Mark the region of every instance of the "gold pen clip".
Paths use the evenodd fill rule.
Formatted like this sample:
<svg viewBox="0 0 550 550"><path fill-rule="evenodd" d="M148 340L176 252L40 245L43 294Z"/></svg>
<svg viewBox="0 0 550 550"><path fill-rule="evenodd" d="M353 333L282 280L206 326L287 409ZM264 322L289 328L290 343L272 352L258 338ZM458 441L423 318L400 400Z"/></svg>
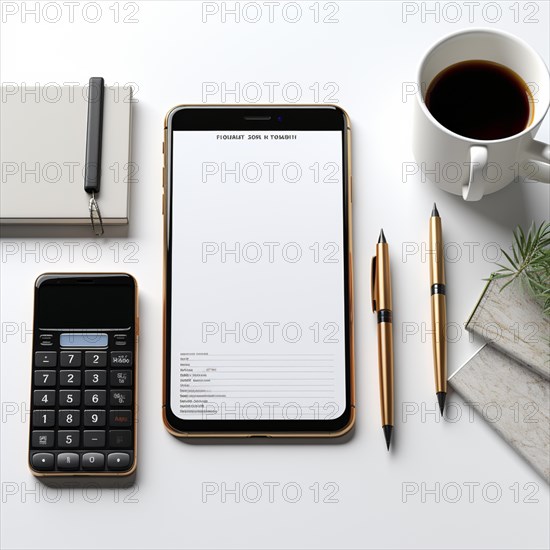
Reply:
<svg viewBox="0 0 550 550"><path fill-rule="evenodd" d="M372 309L373 313L377 311L376 297L377 291L376 270L377 260L376 256L373 256L371 262L371 291Z"/></svg>

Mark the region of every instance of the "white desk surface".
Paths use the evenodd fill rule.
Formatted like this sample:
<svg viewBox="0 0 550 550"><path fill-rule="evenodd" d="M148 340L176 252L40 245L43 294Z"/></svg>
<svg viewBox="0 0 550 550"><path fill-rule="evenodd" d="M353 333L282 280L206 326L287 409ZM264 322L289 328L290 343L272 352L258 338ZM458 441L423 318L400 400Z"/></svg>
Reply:
<svg viewBox="0 0 550 550"><path fill-rule="evenodd" d="M427 47L447 33L472 26L506 29L527 41L549 62L548 2L457 3L413 2L300 2L301 14L297 22L294 6L273 5L273 23L263 2L251 2L240 24L221 8L232 9L234 2L87 2L75 5L73 15L65 2L39 3L37 15L28 12L36 2L2 4L0 77L4 83L86 83L90 76L104 76L107 83L135 83L133 159L139 166L139 181L132 186L130 235L103 239L38 237L2 239L1 458L1 547L12 548L549 548L549 488L479 416L470 417L468 408L457 395L450 398L454 422L441 422L435 411L427 288L428 266L420 250L427 237L428 218L434 199L441 213L448 247L447 260L449 321L457 326L448 354L451 374L480 347L462 328L493 266L499 246L509 246L513 227L549 218L549 187L533 183L512 186L475 204L467 204L413 175L402 181L402 163L412 162L411 139L412 96L402 100L402 85L414 82L417 64ZM161 151L163 116L177 103L234 102L236 97L202 94L209 87L262 89L262 102L282 102L299 88L304 104L323 100L327 93L350 113L353 127L354 214L358 420L353 438L341 444L186 444L167 434L161 419L162 278ZM28 404L34 278L44 271L128 271L138 278L141 294L139 470L133 489L46 488L27 470ZM370 260L381 225L391 245L396 331L396 422L392 453L386 451L380 426L375 321L370 309ZM538 139L549 141L549 122L546 118ZM274 82L275 98L268 97L265 82ZM261 10L262 21L251 22ZM230 490L238 488L240 502Z"/></svg>

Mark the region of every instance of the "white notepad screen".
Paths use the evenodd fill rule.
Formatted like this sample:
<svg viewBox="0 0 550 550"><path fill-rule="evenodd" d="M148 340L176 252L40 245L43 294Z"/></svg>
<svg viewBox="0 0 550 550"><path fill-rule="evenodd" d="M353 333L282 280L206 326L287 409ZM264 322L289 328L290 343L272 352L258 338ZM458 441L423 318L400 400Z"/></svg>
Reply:
<svg viewBox="0 0 550 550"><path fill-rule="evenodd" d="M342 133L338 131L253 132L249 131L174 131L172 158L172 237L171 400L173 413L181 419L250 420L320 420L337 418L345 411L345 313Z"/></svg>

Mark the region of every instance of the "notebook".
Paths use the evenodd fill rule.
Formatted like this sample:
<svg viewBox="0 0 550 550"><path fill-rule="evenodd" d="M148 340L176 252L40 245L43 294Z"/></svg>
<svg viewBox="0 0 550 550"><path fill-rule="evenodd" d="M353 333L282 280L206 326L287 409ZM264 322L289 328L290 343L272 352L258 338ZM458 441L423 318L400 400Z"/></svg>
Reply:
<svg viewBox="0 0 550 550"><path fill-rule="evenodd" d="M2 170L0 185L0 224L90 224L89 205L90 196L83 190L87 126L88 86L60 86L51 84L37 87L7 85L2 87L2 102L0 122L0 155ZM104 99L101 172L101 188L98 198L104 225L127 224L129 215L129 181L136 171L130 161L131 88L106 85Z"/></svg>
<svg viewBox="0 0 550 550"><path fill-rule="evenodd" d="M466 329L479 335L494 348L514 359L544 378L550 381L550 320L542 314L542 307L520 281L516 280L504 288L508 279L498 279L492 278L487 284L475 309L466 325Z"/></svg>
<svg viewBox="0 0 550 550"><path fill-rule="evenodd" d="M449 378L449 385L477 410L488 422L490 426L550 483L550 383L542 376L497 349L486 344L469 360Z"/></svg>

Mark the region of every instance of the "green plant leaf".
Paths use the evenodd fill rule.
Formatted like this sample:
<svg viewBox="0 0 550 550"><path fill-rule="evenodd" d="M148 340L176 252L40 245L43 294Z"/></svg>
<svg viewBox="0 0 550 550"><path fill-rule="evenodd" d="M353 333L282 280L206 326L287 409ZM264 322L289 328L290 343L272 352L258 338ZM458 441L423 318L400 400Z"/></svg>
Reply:
<svg viewBox="0 0 550 550"><path fill-rule="evenodd" d="M499 269L493 274L493 278L510 279L502 286L502 290L515 280L519 279L521 283L526 285L529 290L542 305L544 314L550 316L550 224L547 220L537 226L533 221L526 234L520 225L513 232L513 239L510 253L501 248L502 254L507 262L507 265L503 263L494 263Z"/></svg>

